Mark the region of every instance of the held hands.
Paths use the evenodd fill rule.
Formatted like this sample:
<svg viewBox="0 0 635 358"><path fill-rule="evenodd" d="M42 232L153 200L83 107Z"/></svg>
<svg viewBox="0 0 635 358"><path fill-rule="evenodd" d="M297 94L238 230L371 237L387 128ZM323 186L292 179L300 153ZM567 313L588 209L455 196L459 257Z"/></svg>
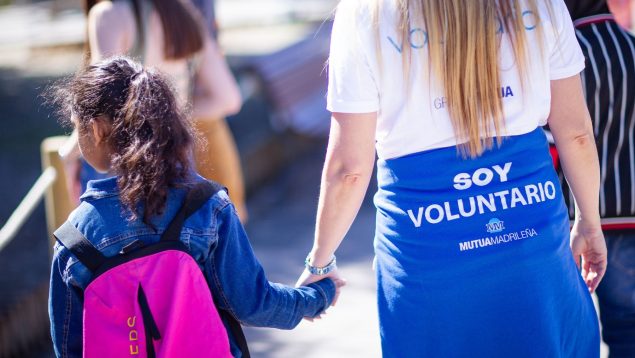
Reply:
<svg viewBox="0 0 635 358"><path fill-rule="evenodd" d="M607 265L607 249L600 223L593 224L580 220L576 219L570 234L570 244L577 266L581 268L581 274L590 292L593 293L599 284L606 271ZM580 256L582 259L582 266L580 266Z"/></svg>
<svg viewBox="0 0 635 358"><path fill-rule="evenodd" d="M299 278L296 284L296 287L305 286L310 284L321 280L325 278L331 279L334 283L336 287L336 293L331 306L335 306L339 296L341 288L346 285L346 280L340 277L338 270L336 268L327 274L323 275L314 275L309 272L308 269L305 269ZM312 322L315 319L320 319L322 315L320 315L312 318L305 317L305 319Z"/></svg>

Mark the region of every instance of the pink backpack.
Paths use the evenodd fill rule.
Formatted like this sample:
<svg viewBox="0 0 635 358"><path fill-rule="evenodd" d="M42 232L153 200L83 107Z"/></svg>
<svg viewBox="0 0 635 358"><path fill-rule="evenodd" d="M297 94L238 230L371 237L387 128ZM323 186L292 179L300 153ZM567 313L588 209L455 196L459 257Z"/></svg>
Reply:
<svg viewBox="0 0 635 358"><path fill-rule="evenodd" d="M68 220L53 235L67 248L94 274L84 292L83 321L83 357L232 357L227 333L213 300L210 289L198 265L179 238L184 221L222 187L214 183L205 182L195 186L188 192L184 203L157 243L145 245L138 240L124 247L119 254L113 257L106 257L93 246ZM250 357L240 324L230 314L221 311L229 325L245 357Z"/></svg>

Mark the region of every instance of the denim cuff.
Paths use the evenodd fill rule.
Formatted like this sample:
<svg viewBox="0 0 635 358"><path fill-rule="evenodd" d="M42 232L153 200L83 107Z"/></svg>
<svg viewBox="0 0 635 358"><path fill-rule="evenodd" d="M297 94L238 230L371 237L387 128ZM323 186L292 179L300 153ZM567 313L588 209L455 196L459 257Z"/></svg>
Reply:
<svg viewBox="0 0 635 358"><path fill-rule="evenodd" d="M314 288L321 294L324 300L324 305L322 309L315 315L320 314L324 311L330 306L334 299L336 291L336 287L334 281L329 278L326 278L319 281L309 284L308 287Z"/></svg>

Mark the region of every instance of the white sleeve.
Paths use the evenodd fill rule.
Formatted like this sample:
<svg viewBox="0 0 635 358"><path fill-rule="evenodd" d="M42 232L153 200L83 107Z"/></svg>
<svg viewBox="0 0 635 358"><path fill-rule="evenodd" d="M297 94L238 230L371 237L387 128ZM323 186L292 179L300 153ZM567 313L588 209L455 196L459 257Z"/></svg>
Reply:
<svg viewBox="0 0 635 358"><path fill-rule="evenodd" d="M329 61L328 80L327 109L332 112L351 113L370 113L379 111L379 95L377 85L368 60L369 50L374 48L372 37L372 28L369 21L365 21L356 0L342 0L338 6L332 29Z"/></svg>
<svg viewBox="0 0 635 358"><path fill-rule="evenodd" d="M568 10L563 0L552 1L555 21L551 24L554 26L555 38L554 45L551 49L550 56L550 79L555 80L570 77L579 73L585 68L585 59L575 34L575 30Z"/></svg>

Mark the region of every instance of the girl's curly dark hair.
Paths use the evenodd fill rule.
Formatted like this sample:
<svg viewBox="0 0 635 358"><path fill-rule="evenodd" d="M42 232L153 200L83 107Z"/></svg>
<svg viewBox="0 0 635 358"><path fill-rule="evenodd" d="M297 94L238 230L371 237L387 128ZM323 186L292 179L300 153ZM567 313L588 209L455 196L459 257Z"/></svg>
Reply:
<svg viewBox="0 0 635 358"><path fill-rule="evenodd" d="M146 69L141 65L124 57L114 57L89 66L77 73L71 81L57 85L54 91L57 104L61 105L62 112L69 118L71 114L76 118L78 126L88 126L93 119L102 116L110 122L111 130L105 139L112 152L111 169L118 177L117 181L123 206L130 211L132 220L138 218L142 211L143 222L149 223L150 218L163 212L169 188L186 183L191 171L191 150L195 137L192 125L179 107L170 83L156 70Z"/></svg>

